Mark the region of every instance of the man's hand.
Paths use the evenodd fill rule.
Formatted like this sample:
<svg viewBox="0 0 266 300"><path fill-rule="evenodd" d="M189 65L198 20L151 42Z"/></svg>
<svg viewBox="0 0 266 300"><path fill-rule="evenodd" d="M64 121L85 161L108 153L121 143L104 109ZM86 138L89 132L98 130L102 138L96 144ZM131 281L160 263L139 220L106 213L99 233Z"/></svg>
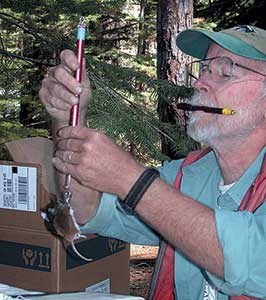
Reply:
<svg viewBox="0 0 266 300"><path fill-rule="evenodd" d="M80 109L81 123L83 123L91 95L90 83L86 72L85 61L83 61L83 67L82 82L80 83L72 76L79 66L76 55L71 50L63 50L60 55L61 63L57 66L50 69L47 77L43 79L41 88L39 92L39 96L47 111L54 121L59 122L68 126L70 119L70 111L72 106L78 103L77 95L80 95Z"/></svg>
<svg viewBox="0 0 266 300"><path fill-rule="evenodd" d="M69 125L70 121L70 112L73 105L77 104L78 100L77 95L80 95L79 112L79 124L84 124L86 119L86 114L91 94L90 82L86 73L85 61L83 61L83 67L82 82L80 83L74 78L74 72L78 69L79 65L76 55L70 50L62 51L60 56L61 62L58 66L51 68L47 77L42 81L42 85L39 92L39 96L47 111L52 118L53 134L55 144L59 138L56 132L61 128ZM72 193L71 206L73 207L76 219L78 223L83 224L90 220L96 213L101 194L97 191L84 186L73 178L71 182L71 189ZM62 192L64 188L66 176L58 171L57 173L58 190Z"/></svg>
<svg viewBox="0 0 266 300"><path fill-rule="evenodd" d="M82 127L66 127L59 131L60 140L57 145L56 157L54 159L54 166L61 172L65 174L70 174L83 185L98 191L112 193L117 195L123 199L139 176L143 172L144 168L137 163L131 155L120 147L111 139L104 134L94 129Z"/></svg>

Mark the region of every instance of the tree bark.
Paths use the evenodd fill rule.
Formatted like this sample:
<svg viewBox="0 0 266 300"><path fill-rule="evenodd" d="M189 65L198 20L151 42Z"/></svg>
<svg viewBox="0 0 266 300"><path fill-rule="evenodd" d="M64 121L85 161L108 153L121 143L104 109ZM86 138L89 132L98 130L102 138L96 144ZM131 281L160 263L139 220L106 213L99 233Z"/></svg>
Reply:
<svg viewBox="0 0 266 300"><path fill-rule="evenodd" d="M149 1L145 0L141 0L140 3L140 7L139 18L140 22L139 25L138 42L137 57L142 57L146 55L149 51L150 45L150 33L151 31L149 22L151 22L152 15L153 13L152 9L152 5Z"/></svg>
<svg viewBox="0 0 266 300"><path fill-rule="evenodd" d="M184 85L184 78L185 66L191 59L177 48L176 43L176 37L178 33L192 26L193 18L193 0L159 0L157 10L157 76L159 80L165 80L175 85ZM158 90L158 112L161 121L166 122L174 123L177 121L184 126L184 114L176 116L172 105L167 103L163 98L163 90ZM173 149L173 146L171 142L162 137L162 152L171 158L177 158L177 155Z"/></svg>
<svg viewBox="0 0 266 300"><path fill-rule="evenodd" d="M140 4L139 21L140 19L139 27L138 40L137 57L140 57L143 53L143 36L144 18L144 13L146 2L147 1L143 0L139 2L141 3Z"/></svg>

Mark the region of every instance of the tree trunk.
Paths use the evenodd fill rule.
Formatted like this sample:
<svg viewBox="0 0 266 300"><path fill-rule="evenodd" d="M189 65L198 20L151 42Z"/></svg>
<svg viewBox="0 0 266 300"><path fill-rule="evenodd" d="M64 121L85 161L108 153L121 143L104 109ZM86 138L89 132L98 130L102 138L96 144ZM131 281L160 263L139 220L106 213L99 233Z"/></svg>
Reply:
<svg viewBox="0 0 266 300"><path fill-rule="evenodd" d="M177 85L184 85L184 76L185 66L191 59L177 48L176 43L176 37L178 33L192 26L193 18L193 0L159 0L157 10L157 76L159 80L166 80L171 83ZM158 90L158 112L161 121L166 122L174 123L178 120L179 124L184 124L184 115L177 116L175 113L172 105L167 103L163 98L163 90ZM171 158L178 158L174 150L171 142L162 137L162 152Z"/></svg>
<svg viewBox="0 0 266 300"><path fill-rule="evenodd" d="M151 4L149 1L145 0L141 0L140 2L140 6L139 19L140 20L139 25L138 42L137 57L142 57L146 55L149 50L150 44L150 33L151 31L149 22L151 22L150 20L152 17L152 9Z"/></svg>
<svg viewBox="0 0 266 300"><path fill-rule="evenodd" d="M138 42L137 53L137 57L140 57L143 53L143 36L144 18L144 13L146 2L147 1L144 0L140 1L140 5L139 20L140 20L139 25Z"/></svg>

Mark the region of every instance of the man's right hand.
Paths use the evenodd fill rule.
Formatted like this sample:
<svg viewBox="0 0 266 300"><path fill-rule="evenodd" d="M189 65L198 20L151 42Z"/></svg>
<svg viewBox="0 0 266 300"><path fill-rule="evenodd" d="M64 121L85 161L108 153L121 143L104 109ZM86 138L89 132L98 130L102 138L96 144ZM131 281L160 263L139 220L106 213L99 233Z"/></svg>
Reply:
<svg viewBox="0 0 266 300"><path fill-rule="evenodd" d="M73 51L65 50L60 53L61 64L50 69L47 77L43 79L41 88L39 92L39 96L47 111L54 121L58 122L65 126L69 124L70 118L70 111L72 106L78 103L77 95L80 95L80 115L79 124L84 124L87 109L91 95L90 83L86 72L85 61L83 61L82 76L82 83L77 82L73 75L79 66L78 60Z"/></svg>
<svg viewBox="0 0 266 300"><path fill-rule="evenodd" d="M54 142L57 142L58 138L57 131L63 127L69 126L70 120L70 113L72 106L78 103L77 95L80 95L79 112L79 125L85 125L87 108L89 104L91 93L90 83L86 72L85 61L83 62L82 71L82 83L77 82L74 76L74 72L78 69L79 65L76 55L71 50L65 50L60 53L61 64L50 69L47 77L43 79L41 88L39 92L39 96L47 111L52 118L53 134ZM71 188L73 196L71 201L71 205L74 210L75 217L78 223L83 224L90 220L95 214L98 206L101 193L95 190L87 188L72 178L71 183ZM65 179L65 175L57 171L57 182L59 191L64 191Z"/></svg>

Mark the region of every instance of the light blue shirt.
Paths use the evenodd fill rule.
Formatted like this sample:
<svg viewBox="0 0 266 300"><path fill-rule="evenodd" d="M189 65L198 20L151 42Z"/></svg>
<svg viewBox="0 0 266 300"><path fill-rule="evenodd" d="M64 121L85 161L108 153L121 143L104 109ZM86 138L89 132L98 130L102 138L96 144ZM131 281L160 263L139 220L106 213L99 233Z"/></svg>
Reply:
<svg viewBox="0 0 266 300"><path fill-rule="evenodd" d="M219 184L222 180L220 170L213 152L209 153L199 160L188 166L183 168L181 191L192 198L214 209L218 237L224 254L224 281L214 275L201 269L177 251L175 253L175 289L176 299L183 300L190 300L203 299L204 280L208 281L218 289L218 300L228 300L228 295L237 294L246 294L266 300L266 203L259 208L254 214L244 211L240 212L236 211L248 189L259 173L266 150L266 146L238 181L224 194L220 194ZM159 245L159 236L135 216L125 213L114 195L103 194L96 216L88 223L81 227L82 233L96 233L117 238L134 244ZM161 178L172 185L183 160L164 162L164 166L159 168Z"/></svg>

